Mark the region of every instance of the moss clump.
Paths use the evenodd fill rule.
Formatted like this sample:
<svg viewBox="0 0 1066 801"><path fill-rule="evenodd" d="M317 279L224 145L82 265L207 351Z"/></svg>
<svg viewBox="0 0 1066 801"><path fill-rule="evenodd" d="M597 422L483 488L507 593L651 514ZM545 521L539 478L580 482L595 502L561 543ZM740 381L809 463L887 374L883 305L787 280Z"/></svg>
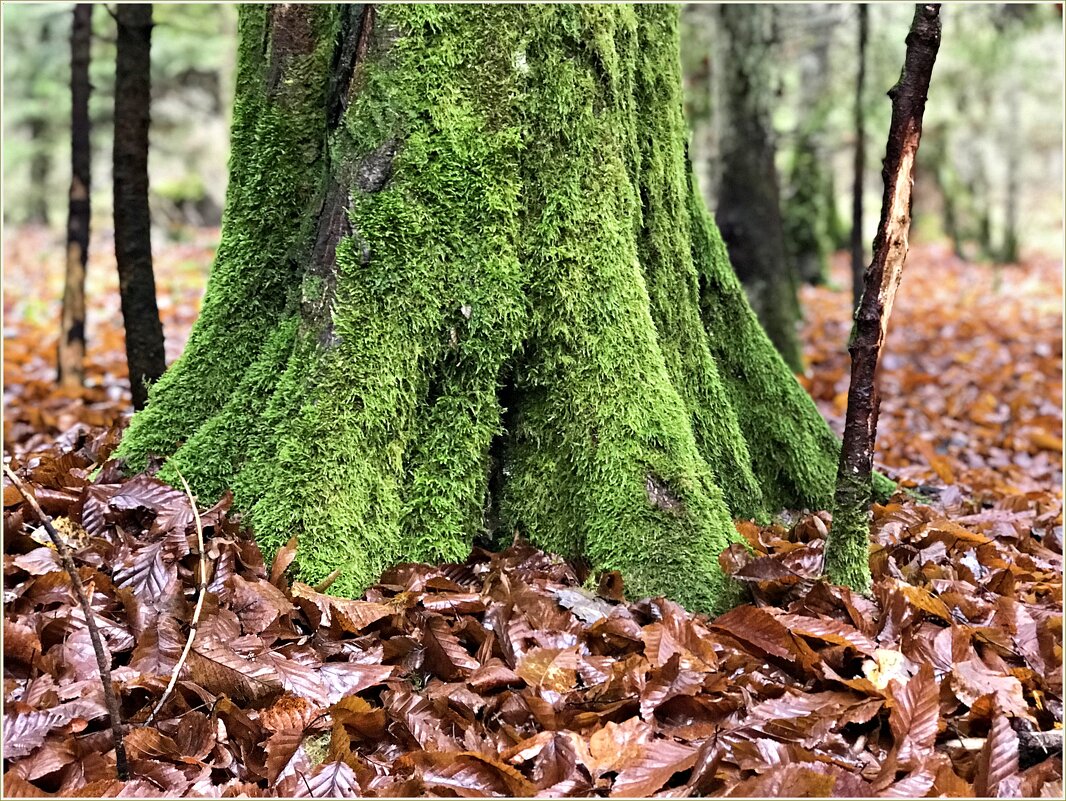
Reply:
<svg viewBox="0 0 1066 801"><path fill-rule="evenodd" d="M267 552L299 534L301 577L313 582L342 566L335 592L358 594L392 562L462 560L485 527L518 532L547 549L622 571L631 593L667 594L692 608L713 611L734 603L739 593L718 567L717 554L736 538L731 514L763 516L781 506L828 504L838 444L755 321L729 265L717 231L693 193L685 153L675 7L570 5L490 7L387 5L376 8L372 30L355 31L336 6L290 6L283 19L242 8L241 81L235 127L243 133L218 263L190 347L135 420L121 449L136 467L151 453L169 453L203 497L230 487ZM346 108L335 122L323 110L336 54L354 35L368 42L355 66ZM304 56L284 59L279 92L269 92L271 41L293 42L276 29L304 12L313 44ZM257 320L224 324L245 303ZM269 149L281 168L256 178Z"/></svg>
<svg viewBox="0 0 1066 801"><path fill-rule="evenodd" d="M866 492L866 502L860 500L839 505L834 509L830 533L826 548L826 576L832 583L849 587L866 595L870 591L872 579L869 563L869 538L870 518L868 496Z"/></svg>

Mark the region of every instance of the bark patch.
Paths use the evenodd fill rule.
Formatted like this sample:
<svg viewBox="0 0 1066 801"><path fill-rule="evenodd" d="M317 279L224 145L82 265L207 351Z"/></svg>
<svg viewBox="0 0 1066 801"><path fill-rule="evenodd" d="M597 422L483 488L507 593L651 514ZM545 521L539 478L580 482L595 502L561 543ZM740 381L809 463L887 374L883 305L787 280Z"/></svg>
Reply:
<svg viewBox="0 0 1066 801"><path fill-rule="evenodd" d="M287 67L297 57L309 55L314 49L316 40L311 26L309 10L301 4L281 4L270 6L270 29L271 33L270 56L268 75L268 91L272 96L277 94Z"/></svg>
<svg viewBox="0 0 1066 801"><path fill-rule="evenodd" d="M684 510L684 505L672 492L667 484L659 477L653 473L649 473L646 478L645 487L647 496L650 503L657 508L673 515L680 515Z"/></svg>
<svg viewBox="0 0 1066 801"><path fill-rule="evenodd" d="M397 140L390 139L363 157L356 169L354 184L357 189L364 193L372 193L380 191L386 185L392 174L392 162L399 148Z"/></svg>

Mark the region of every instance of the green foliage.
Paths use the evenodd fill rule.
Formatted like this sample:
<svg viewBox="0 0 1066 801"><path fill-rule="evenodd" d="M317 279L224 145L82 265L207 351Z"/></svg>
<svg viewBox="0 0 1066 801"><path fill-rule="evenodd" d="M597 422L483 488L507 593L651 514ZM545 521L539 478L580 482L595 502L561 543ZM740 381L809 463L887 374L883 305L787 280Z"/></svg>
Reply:
<svg viewBox="0 0 1066 801"><path fill-rule="evenodd" d="M387 5L378 7L367 58L357 65L351 102L337 130L326 132L323 97L339 22L334 6L313 6L315 53L285 67L278 98L267 93L261 48L269 23L264 10L244 6L225 231L201 317L182 358L152 391L149 407L135 417L119 453L139 468L150 453L169 453L203 498L234 486L237 502L268 552L298 533L300 575L311 583L342 567L334 592L358 594L389 564L405 560L460 561L486 523L490 451L503 455L504 480L498 503L504 532L518 531L546 549L621 571L634 594L665 594L697 610L723 609L739 597L717 563L717 554L736 538L731 513L764 517L781 507L828 504L838 443L762 332L728 263L723 244L692 185L685 153L676 8L662 6L531 5L490 7ZM332 179L347 189L350 233L339 241L335 260L315 260L315 215ZM394 149L385 186L367 184L365 175Z"/></svg>

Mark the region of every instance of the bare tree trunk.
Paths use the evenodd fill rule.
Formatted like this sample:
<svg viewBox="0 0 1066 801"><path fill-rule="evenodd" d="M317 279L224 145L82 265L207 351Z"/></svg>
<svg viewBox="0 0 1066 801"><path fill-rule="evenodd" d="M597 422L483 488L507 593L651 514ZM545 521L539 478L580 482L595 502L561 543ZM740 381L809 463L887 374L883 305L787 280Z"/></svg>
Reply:
<svg viewBox="0 0 1066 801"><path fill-rule="evenodd" d="M908 38L905 62L899 81L888 94L892 99L892 117L883 171L884 193L873 258L864 276L864 291L855 318L855 326L849 350L852 361L846 420L837 478L832 528L826 545L826 571L831 581L864 591L869 588L868 544L870 505L872 497L872 468L879 400L875 386L877 364L908 249L914 163L918 149L929 82L941 38L940 4L917 4Z"/></svg>
<svg viewBox="0 0 1066 801"><path fill-rule="evenodd" d="M71 129L71 164L72 176L69 194L66 263L60 334L57 355L59 384L65 388L80 388L84 382L84 361L86 348L85 329L86 316L85 281L90 232L91 142L91 125L89 116L91 36L92 4L82 3L74 6L71 36L71 90L72 106Z"/></svg>
<svg viewBox="0 0 1066 801"><path fill-rule="evenodd" d="M868 6L860 3L857 7L858 17L858 68L856 84L855 111L855 139L851 242L851 259L853 286L853 309L858 308L862 295L865 264L863 237L863 203L865 156L864 102L864 93L866 62L866 46L868 34Z"/></svg>
<svg viewBox="0 0 1066 801"><path fill-rule="evenodd" d="M148 165L150 90L150 48L152 21L152 4L118 4L115 12L118 27L115 90L115 126L113 160L115 241L131 388L135 409L143 408L147 399L147 382L157 380L165 370L164 338L158 312L152 263L148 193Z"/></svg>

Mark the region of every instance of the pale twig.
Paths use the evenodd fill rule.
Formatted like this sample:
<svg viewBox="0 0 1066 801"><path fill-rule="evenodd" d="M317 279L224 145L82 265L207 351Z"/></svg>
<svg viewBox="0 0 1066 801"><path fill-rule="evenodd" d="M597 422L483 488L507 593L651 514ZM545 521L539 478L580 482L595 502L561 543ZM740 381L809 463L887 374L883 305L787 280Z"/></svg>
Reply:
<svg viewBox="0 0 1066 801"><path fill-rule="evenodd" d="M121 712L112 682L110 664L111 658L105 647L95 620L89 599L68 546L53 525L50 517L44 513L34 496L8 465L3 464L4 472L40 520L49 536L71 581L73 590L84 615L101 677L106 708L109 715L116 760L116 774L121 781L129 779L129 771L122 731Z"/></svg>
<svg viewBox="0 0 1066 801"><path fill-rule="evenodd" d="M199 576L198 597L190 625L189 635L184 648L174 668L168 685L146 721L146 725L152 722L161 709L176 685L182 668L191 651L197 630L207 588L207 559L204 542L202 521L196 504L196 500L192 493L189 485L184 477L178 469L174 467L188 498L193 513L196 528L199 553Z"/></svg>

